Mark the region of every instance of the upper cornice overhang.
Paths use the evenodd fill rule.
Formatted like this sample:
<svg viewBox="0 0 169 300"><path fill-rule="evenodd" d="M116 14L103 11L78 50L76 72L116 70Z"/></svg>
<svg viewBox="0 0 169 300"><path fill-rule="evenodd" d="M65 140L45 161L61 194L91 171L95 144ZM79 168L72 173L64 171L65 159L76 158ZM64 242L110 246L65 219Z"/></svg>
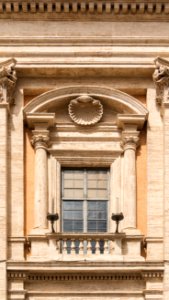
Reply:
<svg viewBox="0 0 169 300"><path fill-rule="evenodd" d="M78 19L83 20L100 20L105 21L109 20L116 21L168 21L169 7L169 1L167 0L162 1L148 0L113 0L115 1L107 0L82 0L84 1L76 0L41 0L37 1L31 0L7 0L0 0L0 18L15 19L41 19L45 20L54 19L62 20L69 19L74 20Z"/></svg>

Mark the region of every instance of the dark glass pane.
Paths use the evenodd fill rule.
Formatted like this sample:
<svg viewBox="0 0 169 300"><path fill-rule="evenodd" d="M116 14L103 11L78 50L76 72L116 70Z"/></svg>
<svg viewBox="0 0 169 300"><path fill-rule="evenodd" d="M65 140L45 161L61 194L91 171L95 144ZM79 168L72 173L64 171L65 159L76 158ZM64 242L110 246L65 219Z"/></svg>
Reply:
<svg viewBox="0 0 169 300"><path fill-rule="evenodd" d="M88 232L106 232L107 230L107 221L92 221L88 220L87 224L88 228Z"/></svg>
<svg viewBox="0 0 169 300"><path fill-rule="evenodd" d="M96 222L97 221L89 221L88 219L87 226L88 232L96 232L97 231Z"/></svg>
<svg viewBox="0 0 169 300"><path fill-rule="evenodd" d="M67 211L72 210L82 210L83 208L83 201L77 201L79 200L75 201L71 200L70 201L68 200L64 200L63 203L63 210L69 210Z"/></svg>
<svg viewBox="0 0 169 300"><path fill-rule="evenodd" d="M107 212L105 211L101 212L103 211L89 211L88 214L88 220L106 220L107 216Z"/></svg>
<svg viewBox="0 0 169 300"><path fill-rule="evenodd" d="M82 220L83 218L83 212L81 211L64 211L63 214L63 219L66 220L64 219L71 220Z"/></svg>
<svg viewBox="0 0 169 300"><path fill-rule="evenodd" d="M98 221L97 223L97 227L98 231L103 232L107 231L107 221Z"/></svg>
<svg viewBox="0 0 169 300"><path fill-rule="evenodd" d="M82 232L83 230L83 220L78 220L80 221L74 220L63 220L63 231L66 232Z"/></svg>
<svg viewBox="0 0 169 300"><path fill-rule="evenodd" d="M68 220L64 220L63 225L63 231L67 232L68 231L72 232L73 230L73 222Z"/></svg>

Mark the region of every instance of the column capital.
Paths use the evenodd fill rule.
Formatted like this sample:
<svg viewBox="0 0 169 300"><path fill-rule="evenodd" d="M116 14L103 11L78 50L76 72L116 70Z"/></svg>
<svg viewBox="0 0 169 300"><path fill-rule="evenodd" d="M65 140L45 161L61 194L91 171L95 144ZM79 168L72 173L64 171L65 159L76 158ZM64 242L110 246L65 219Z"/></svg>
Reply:
<svg viewBox="0 0 169 300"><path fill-rule="evenodd" d="M155 84L156 90L156 100L157 104L162 104L165 102L169 102L169 61L165 59L158 57L157 57L154 62L155 62L155 70L153 74L153 79Z"/></svg>
<svg viewBox="0 0 169 300"><path fill-rule="evenodd" d="M46 149L48 147L50 138L49 135L50 131L48 129L54 126L55 118L55 114L53 113L27 113L25 116L26 124L27 122L28 126L32 131L32 138L31 142L35 149L42 148Z"/></svg>
<svg viewBox="0 0 169 300"><path fill-rule="evenodd" d="M49 143L49 130L32 130L32 134L33 134L31 141L32 144L36 150L40 148L42 148L46 149L48 147Z"/></svg>
<svg viewBox="0 0 169 300"><path fill-rule="evenodd" d="M128 149L131 149L135 151L138 145L139 141L139 133L141 132L137 131L123 131L122 134L122 140L121 144L124 150L124 151Z"/></svg>
<svg viewBox="0 0 169 300"><path fill-rule="evenodd" d="M15 69L16 61L15 59L10 59L8 60L0 63L0 103L7 104L13 104L14 102L14 94L16 82L17 80L16 73Z"/></svg>

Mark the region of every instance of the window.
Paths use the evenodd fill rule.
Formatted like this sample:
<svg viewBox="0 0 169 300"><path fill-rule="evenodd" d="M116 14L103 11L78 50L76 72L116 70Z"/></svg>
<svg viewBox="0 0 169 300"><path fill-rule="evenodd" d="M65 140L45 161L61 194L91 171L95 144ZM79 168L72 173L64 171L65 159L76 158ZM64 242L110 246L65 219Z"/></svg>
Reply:
<svg viewBox="0 0 169 300"><path fill-rule="evenodd" d="M97 169L82 168L78 169L62 169L62 232L107 232L107 213L108 209L109 189L108 187L109 183L109 169Z"/></svg>

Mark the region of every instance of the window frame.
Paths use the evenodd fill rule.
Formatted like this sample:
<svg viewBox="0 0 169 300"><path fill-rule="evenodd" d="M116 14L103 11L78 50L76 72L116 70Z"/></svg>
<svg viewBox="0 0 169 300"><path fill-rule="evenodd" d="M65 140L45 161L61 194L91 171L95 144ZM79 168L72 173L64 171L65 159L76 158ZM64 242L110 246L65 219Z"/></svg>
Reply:
<svg viewBox="0 0 169 300"><path fill-rule="evenodd" d="M67 231L63 231L64 224L63 223L63 201L76 201L75 199L67 198L63 197L64 193L64 177L63 179L64 174L64 170L77 170L82 171L83 175L83 188L82 186L83 192L83 198L78 198L77 201L83 201L82 207L83 219L83 230L78 232L86 233L105 233L109 231L109 216L108 216L110 201L110 168L106 167L105 168L101 167L74 167L70 167L66 168L64 167L62 168L61 169L61 194L60 201L61 223L60 221L61 226L61 230L62 232L66 232ZM103 201L107 203L106 208L106 231L88 231L88 213L89 209L88 208L88 204L92 201ZM106 177L107 185L106 190L107 194L107 198L99 198L97 200L95 196L93 199L88 197L87 193L88 189L88 174L92 171L106 171ZM74 232L73 231L69 231L72 232ZM74 231L76 232L77 232L79 231Z"/></svg>
<svg viewBox="0 0 169 300"><path fill-rule="evenodd" d="M48 200L49 198L48 207L48 212L57 212L59 215L59 219L61 218L61 168L79 168L83 167L101 168L108 168L110 173L109 174L109 196L108 221L108 226L107 224L108 231L106 231L110 233L115 231L115 225L111 218L111 214L116 211L116 201L117 197L120 199L121 211L123 210L123 182L122 178L123 170L123 158L118 151L112 151L111 155L102 155L102 153L98 153L98 155L94 157L88 152L84 156L78 155L75 160L72 153L68 156L63 153L59 153L54 149L50 149L48 159L48 179L49 183L48 190ZM61 224L60 220L54 223L55 232L61 232Z"/></svg>

